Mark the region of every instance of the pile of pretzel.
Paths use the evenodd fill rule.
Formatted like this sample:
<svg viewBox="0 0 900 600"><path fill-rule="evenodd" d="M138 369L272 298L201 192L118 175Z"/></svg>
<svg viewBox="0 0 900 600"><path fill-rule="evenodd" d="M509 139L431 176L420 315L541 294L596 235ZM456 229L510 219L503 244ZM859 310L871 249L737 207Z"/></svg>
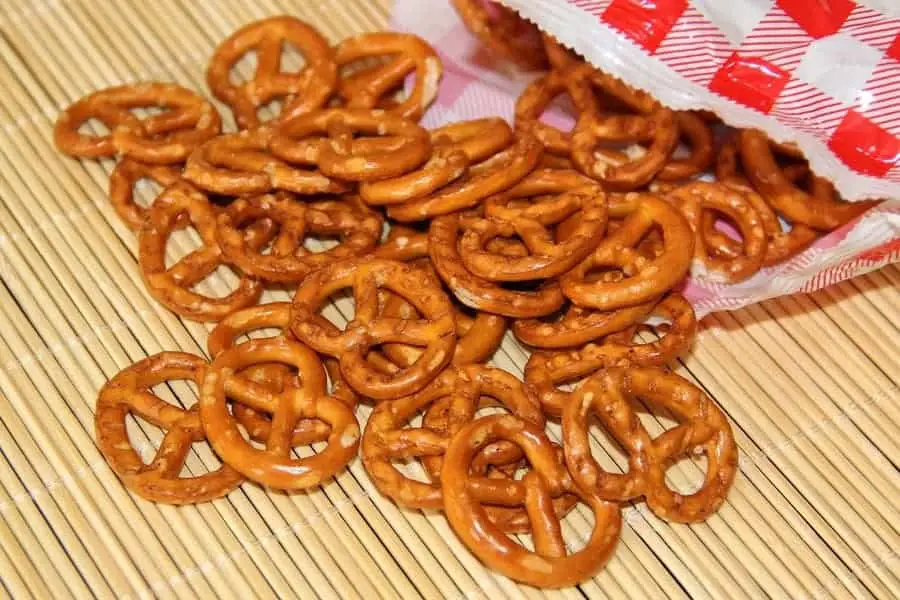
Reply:
<svg viewBox="0 0 900 600"><path fill-rule="evenodd" d="M782 235L769 196L793 195L779 211L799 223L784 207L802 206L816 218L839 219L815 177L811 194L793 186L808 173L801 162L780 168L773 156L794 153L747 131L719 153L719 182L686 181L713 161L710 126L703 116L672 111L549 45L555 69L529 87L518 103L515 129L499 118L462 122L427 131L416 122L436 95L442 65L429 45L415 36L391 33L362 34L332 47L310 25L279 16L241 28L216 49L206 74L211 92L231 109L239 131L222 134L222 118L211 101L173 84L143 83L102 90L78 101L61 114L54 134L59 150L80 158L120 157L110 181L110 199L118 215L137 235L141 273L151 295L179 316L216 323L208 339L208 358L164 351L123 370L102 389L96 407L96 435L101 452L128 488L152 501L180 504L218 499L248 479L279 490L309 489L342 470L358 453L377 488L401 506L442 510L464 544L488 566L514 579L544 588L572 585L599 572L620 537L622 503L642 498L657 517L683 523L702 521L721 506L735 476L738 450L726 417L700 389L667 368L695 339L696 315L677 289L696 260L728 280L737 280L800 246L798 226ZM706 476L696 493L680 494L668 487L665 475L674 462L696 453L706 456ZM509 328L520 343L532 349L523 380L487 364ZM581 115L571 136L543 125L537 117L562 90L570 94ZM131 414L167 431L153 460L146 464L129 439L125 423ZM563 518L580 502L594 513L594 529L584 548L571 552L563 539ZM591 448L592 418L629 456L625 474L602 467ZM187 410L166 402L152 388L178 378L196 383L200 402ZM207 441L223 463L207 474L181 475L191 444ZM198 233L201 247L169 265L165 251L172 234L187 227ZM207 294L196 286L224 265L238 275L235 289L224 298ZM323 308L349 289L353 313L342 330L322 315ZM654 437L638 413L655 411L670 415L678 425ZM149 177L164 187L149 207L136 204L134 184ZM247 53L256 54L255 74L242 84L233 83L230 72ZM296 73L282 70L283 44L298 48L306 65ZM292 291L292 302L258 304L266 287ZM544 427L549 418L562 422L562 439L554 441ZM361 402L375 406L362 432L356 409ZM95 135L82 130L90 120L101 121L109 131ZM258 113L277 99L279 115L264 121ZM691 155L673 159L674 148L684 135ZM717 228L723 218L736 225L738 236ZM530 548L509 534L530 534ZM773 164L761 176L760 155ZM409 93L397 95L412 74Z"/></svg>

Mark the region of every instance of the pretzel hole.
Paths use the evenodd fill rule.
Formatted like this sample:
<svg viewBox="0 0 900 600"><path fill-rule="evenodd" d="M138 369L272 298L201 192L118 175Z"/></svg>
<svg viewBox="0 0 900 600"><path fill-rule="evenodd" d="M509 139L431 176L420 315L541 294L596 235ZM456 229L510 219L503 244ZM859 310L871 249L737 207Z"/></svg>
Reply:
<svg viewBox="0 0 900 600"><path fill-rule="evenodd" d="M683 495L694 494L702 488L708 468L708 461L705 453L698 454L690 453L680 457L671 464L666 471L665 483L669 489Z"/></svg>
<svg viewBox="0 0 900 600"><path fill-rule="evenodd" d="M262 122L267 122L279 115L286 100L289 101L291 97L289 96L277 96L257 106L256 111L258 119Z"/></svg>
<svg viewBox="0 0 900 600"><path fill-rule="evenodd" d="M553 98L542 113L538 116L538 121L566 133L570 132L575 126L577 114L578 114L570 96L567 93L563 92Z"/></svg>
<svg viewBox="0 0 900 600"><path fill-rule="evenodd" d="M78 135L104 137L110 135L111 131L107 125L102 120L94 118L89 118L80 124L77 130Z"/></svg>
<svg viewBox="0 0 900 600"><path fill-rule="evenodd" d="M140 458L143 464L147 465L152 462L165 434L163 429L141 418L141 420L130 413L126 417L126 432L130 444Z"/></svg>
<svg viewBox="0 0 900 600"><path fill-rule="evenodd" d="M239 284L239 278L235 271L228 265L219 265L206 277L200 280L189 288L193 291L199 293L210 298L224 298L233 292Z"/></svg>
<svg viewBox="0 0 900 600"><path fill-rule="evenodd" d="M160 194L164 188L158 181L151 177L144 177L136 180L133 187L134 191L133 198L136 204L143 207L149 206Z"/></svg>

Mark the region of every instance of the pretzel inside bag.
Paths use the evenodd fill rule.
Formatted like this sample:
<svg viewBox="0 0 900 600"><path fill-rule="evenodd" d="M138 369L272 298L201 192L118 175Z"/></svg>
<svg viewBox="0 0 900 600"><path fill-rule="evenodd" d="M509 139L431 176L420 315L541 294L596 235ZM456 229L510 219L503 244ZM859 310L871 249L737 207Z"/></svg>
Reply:
<svg viewBox="0 0 900 600"><path fill-rule="evenodd" d="M184 379L201 385L206 369L206 361L193 355L177 352L164 352L143 360L120 372L103 387L97 401L95 416L95 430L98 447L111 467L129 489L148 500L169 504L185 504L209 501L226 495L244 481L242 475L226 464L208 473L186 477L180 475L192 444L206 440L197 408L184 409L160 399L151 391L154 386L174 380ZM130 414L165 430L165 434L151 462L146 465L129 438L125 420Z"/></svg>
<svg viewBox="0 0 900 600"><path fill-rule="evenodd" d="M737 471L737 449L731 428L722 412L702 391L680 376L657 369L614 368L599 372L584 383L564 405L562 421L566 462L577 485L585 492L610 500L621 501L643 496L651 510L659 517L677 522L690 523L704 520L721 506ZM601 469L592 456L588 439L588 416L592 413L601 421L604 427L625 449L629 456L629 466L626 474L609 473ZM687 495L674 491L666 484L666 471L676 460L701 450L707 461L704 483L698 491ZM652 407L666 408L681 424L655 438L651 437L634 412L631 401L642 399Z"/></svg>
<svg viewBox="0 0 900 600"><path fill-rule="evenodd" d="M212 93L231 108L240 129L251 129L260 125L258 109L276 99L285 100L279 118L286 119L322 107L335 89L337 82L337 67L334 61L334 53L327 41L316 29L294 17L278 16L253 22L238 30L217 46L207 68L206 81ZM232 83L231 70L249 52L256 52L256 66L252 77L240 84ZM283 47L288 42L299 50L307 64L297 72L285 72L281 70Z"/></svg>
<svg viewBox="0 0 900 600"><path fill-rule="evenodd" d="M527 70L540 70L545 68L548 64L539 28L533 24L523 19L514 11L496 2L480 0L452 0L452 4L468 29L494 54Z"/></svg>

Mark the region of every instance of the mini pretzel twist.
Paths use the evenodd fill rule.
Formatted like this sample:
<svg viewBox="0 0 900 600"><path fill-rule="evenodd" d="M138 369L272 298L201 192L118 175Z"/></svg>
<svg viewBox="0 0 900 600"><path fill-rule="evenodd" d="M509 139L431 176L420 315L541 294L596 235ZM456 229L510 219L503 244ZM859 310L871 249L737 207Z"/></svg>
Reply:
<svg viewBox="0 0 900 600"><path fill-rule="evenodd" d="M472 420L484 397L489 397L514 414L538 425L543 425L543 416L536 400L525 393L519 380L505 371L479 365L446 369L425 389L413 395L380 403L371 414L362 439L362 455L366 470L380 491L401 505L408 507L438 509L443 508L443 498L439 482L443 454L452 436L465 424ZM409 478L394 466L393 461L411 459L418 458L425 466L431 478L431 484ZM421 427L410 427L409 422L419 411L425 411L426 416Z"/></svg>
<svg viewBox="0 0 900 600"><path fill-rule="evenodd" d="M468 29L490 52L528 71L538 71L546 68L548 63L539 29L533 24L521 18L515 11L495 2L484 2L480 0L452 0L452 4Z"/></svg>
<svg viewBox="0 0 900 600"><path fill-rule="evenodd" d="M232 311L254 304L262 292L261 281L247 275L241 275L237 288L225 297L210 297L191 290L193 286L207 277L225 263L216 238L215 212L204 195L186 183L180 182L168 188L156 199L138 236L141 273L150 293L166 307L182 316L201 321L218 321ZM203 245L167 268L165 257L167 240L183 215L187 213L190 224L194 226L199 234Z"/></svg>
<svg viewBox="0 0 900 600"><path fill-rule="evenodd" d="M117 214L127 227L133 231L138 231L146 221L149 210L137 204L134 199L135 186L141 179L149 179L164 188L177 182L181 177L181 172L177 167L166 165L154 165L143 163L128 158L124 158L117 163L110 176L109 185L109 197L112 205Z"/></svg>
<svg viewBox="0 0 900 600"><path fill-rule="evenodd" d="M437 95L442 69L440 60L432 47L419 37L411 34L379 32L364 34L345 39L336 48L335 59L339 68L359 60L384 56L391 56L390 62L342 80L338 88L338 93L350 108L377 108L386 94L402 86L407 76L414 73L415 80L411 90L404 100L387 109L390 113L407 119L418 121Z"/></svg>
<svg viewBox="0 0 900 600"><path fill-rule="evenodd" d="M269 146L274 134L272 127L259 127L255 129L219 136L198 147L190 156L185 166L184 177L199 187L210 192L226 195L246 195L261 194L277 189L302 194L342 193L350 189L346 183L326 176L318 169L301 167L287 163L269 154Z"/></svg>
<svg viewBox="0 0 900 600"><path fill-rule="evenodd" d="M624 223L601 242L597 249L585 260L560 278L563 291L574 303L584 307L608 310L639 304L661 295L676 285L687 273L690 267L694 240L690 226L681 213L663 200L651 194L630 193L610 203L610 217L625 219ZM635 247L656 226L662 233L664 247L661 254L651 259L638 251ZM598 281L589 281L586 276L597 267L611 267L620 269L623 276L615 280L615 273Z"/></svg>
<svg viewBox="0 0 900 600"><path fill-rule="evenodd" d="M200 415L209 441L222 460L250 479L274 489L296 490L310 488L333 476L356 456L360 434L358 423L351 409L341 401L326 395L325 372L315 352L297 341L273 338L248 342L225 350L214 359L203 381L200 400ZM264 449L258 449L242 436L236 419L228 410L228 397L273 416ZM273 362L279 363L298 369L297 385L287 385L281 392L274 392L243 377L234 376L247 368ZM308 457L294 458L290 456L298 421L315 418L330 426L325 448Z"/></svg>
<svg viewBox="0 0 900 600"><path fill-rule="evenodd" d="M565 468L559 461L552 445L541 427L511 415L492 415L472 421L457 432L446 450L441 478L446 515L457 536L487 566L512 579L535 586L557 588L576 584L597 574L613 553L621 531L621 517L618 504L607 502L590 493L577 493L593 512L594 527L585 547L569 555L562 533L562 525L554 510L553 499L576 490ZM524 452L531 469L521 480L496 479L470 473L475 458L484 447L499 441L513 442ZM488 506L523 507L529 518L534 551L530 551L511 538L492 522L487 511Z"/></svg>
<svg viewBox="0 0 900 600"><path fill-rule="evenodd" d="M455 325L450 301L432 276L413 267L394 261L366 257L335 262L307 276L298 287L292 306L292 332L301 340L319 352L339 358L342 373L350 386L361 394L377 400L389 399L416 392L429 383L452 358L456 342ZM394 373L385 373L375 369L365 358L370 349L377 345L392 342L414 345L423 348L422 356L413 364ZM340 289L352 288L355 305L355 316L343 332L323 324L317 313L326 300ZM422 317L414 320L386 317L378 314L378 289L386 289L410 302Z"/></svg>
<svg viewBox="0 0 900 600"><path fill-rule="evenodd" d="M224 496L241 484L244 478L236 471L226 464L211 472L189 477L180 477L191 444L205 441L205 437L197 407L186 410L166 402L152 393L152 387L172 380L185 379L201 385L207 365L204 360L193 355L177 352L164 352L145 359L123 370L107 383L100 392L95 411L95 430L98 447L113 470L129 489L147 500L169 504L186 504L204 502ZM126 426L127 415L142 419L166 431L153 460L146 465L130 441Z"/></svg>
<svg viewBox="0 0 900 600"><path fill-rule="evenodd" d="M576 483L584 492L615 501L623 501L643 496L651 510L660 518L685 523L703 521L721 506L733 481L737 467L737 449L730 425L721 410L698 388L678 375L652 368L614 368L599 372L584 383L564 405L562 421L566 462ZM629 468L626 474L609 473L601 469L592 456L588 439L588 417L592 412L629 455ZM707 457L707 467L703 486L695 493L684 495L670 489L665 480L666 470L679 458L700 451ZM637 417L631 403L639 399L671 412L681 424L653 439Z"/></svg>
<svg viewBox="0 0 900 600"><path fill-rule="evenodd" d="M645 315L644 323L627 326L596 343L589 343L580 348L553 352L533 352L525 368L525 381L533 387L546 413L555 416L560 416L572 393L558 388L561 384L574 382L590 375L598 370L614 367L652 367L668 365L690 348L696 338L697 320L692 307L682 295L673 292L656 304L650 313ZM641 329L650 329L657 339L644 343L634 343L634 337ZM649 323L662 318L664 323L653 325Z"/></svg>
<svg viewBox="0 0 900 600"><path fill-rule="evenodd" d="M297 282L313 271L338 260L362 255L374 248L381 234L382 220L373 213L364 214L353 209L347 204L335 201L327 201L305 204L297 202L290 194L280 193L250 198L240 198L231 203L226 210L219 214L217 222L217 239L226 259L246 273L270 282ZM278 233L273 243L271 254L264 254L246 239L239 227L265 218L278 225ZM310 252L303 247L307 234L341 237L338 245L321 252Z"/></svg>
<svg viewBox="0 0 900 600"><path fill-rule="evenodd" d="M516 101L515 112L515 126L517 131L528 131L540 140L547 152L562 156L569 156L572 150L572 138L570 132L566 132L539 120L554 99L566 93L572 102L576 115L587 113L595 113L599 108L586 74L592 70L588 65L577 64L565 70L554 70L536 79L524 89Z"/></svg>
<svg viewBox="0 0 900 600"><path fill-rule="evenodd" d="M297 116L282 122L270 143L271 154L288 162L309 163L316 164L325 175L349 181L373 181L403 175L422 165L430 156L431 144L427 131L412 121L391 115L380 109L324 109L319 111ZM353 138L358 134L366 137Z"/></svg>
<svg viewBox="0 0 900 600"><path fill-rule="evenodd" d="M275 99L285 99L279 118L287 119L322 107L334 91L337 84L337 71L333 50L327 41L316 29L294 17L280 16L253 22L238 30L217 46L209 63L206 74L207 84L214 95L231 108L240 129L251 129L261 125L257 110ZM257 65L252 78L240 84L232 83L231 70L248 52L255 52ZM281 64L284 43L290 43L300 51L306 63L298 72L282 72Z"/></svg>
<svg viewBox="0 0 900 600"><path fill-rule="evenodd" d="M582 308L575 305L569 305L559 318L551 320L537 318L529 319L517 319L513 324L513 333L520 341L536 348L554 349L571 348L585 344L621 330L643 319L652 309L656 303L655 299L643 303L610 311L602 311Z"/></svg>
<svg viewBox="0 0 900 600"><path fill-rule="evenodd" d="M193 92L178 85L165 83L140 83L103 89L76 101L59 115L54 131L55 144L60 151L81 158L95 158L112 157L119 154L141 162L153 164L170 164L183 162L193 149L220 132L221 120L213 105ZM100 120L110 132L106 135L92 135L78 132L81 126L92 119ZM162 112L140 120L131 110L141 108L162 108Z"/></svg>
<svg viewBox="0 0 900 600"><path fill-rule="evenodd" d="M710 126L693 111L679 111L674 113L680 136L686 139L691 153L685 158L673 158L657 173L657 179L666 182L681 181L707 171L715 161L714 143L713 134Z"/></svg>
<svg viewBox="0 0 900 600"><path fill-rule="evenodd" d="M508 147L512 140L512 130L504 120L499 118L485 118L448 124L432 131L430 137L433 149L432 157L420 168L403 176L374 182L365 182L360 185L360 195L368 205L388 205L399 204L429 195L460 178L471 164L484 160Z"/></svg>

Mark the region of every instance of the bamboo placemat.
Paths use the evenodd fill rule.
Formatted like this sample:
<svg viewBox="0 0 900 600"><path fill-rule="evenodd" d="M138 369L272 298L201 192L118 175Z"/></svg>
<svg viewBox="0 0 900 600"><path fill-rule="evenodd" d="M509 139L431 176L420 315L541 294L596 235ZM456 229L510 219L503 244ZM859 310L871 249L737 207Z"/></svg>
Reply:
<svg viewBox="0 0 900 600"><path fill-rule="evenodd" d="M731 418L741 451L740 473L726 505L704 525L670 525L655 518L639 504L625 509L626 524L618 552L599 577L577 588L547 593L517 585L484 569L457 541L442 516L399 509L378 494L357 462L321 490L288 496L247 484L226 498L203 506L176 508L151 504L128 494L108 468L93 443L93 405L100 386L123 367L160 350L204 351L208 326L178 320L146 295L137 270L134 236L120 224L105 199L111 162L80 162L62 157L52 148L51 127L59 110L93 89L134 80L165 79L204 91L203 72L213 46L237 27L268 14L289 13L308 20L333 39L385 26L389 0L216 0L4 0L0 14L0 352L0 592L16 598L122 597L321 598L739 598L900 597L900 393L899 268L892 267L811 295L785 298L705 319L693 353L678 370L710 392ZM520 376L525 353L509 338L494 362ZM697 481L697 465L687 462L670 471L675 486ZM217 464L211 452L198 447L186 466L192 472ZM565 522L575 537L590 531L589 514L577 511ZM161 435L154 428L134 429L131 434L150 451ZM194 390L173 385L167 399L192 401ZM608 467L623 466L622 456L613 449L603 456ZM230 280L217 274L208 285L221 292ZM328 316L339 321L348 313L339 303ZM182 251L192 242L185 234L178 242ZM658 432L665 418L651 422Z"/></svg>

